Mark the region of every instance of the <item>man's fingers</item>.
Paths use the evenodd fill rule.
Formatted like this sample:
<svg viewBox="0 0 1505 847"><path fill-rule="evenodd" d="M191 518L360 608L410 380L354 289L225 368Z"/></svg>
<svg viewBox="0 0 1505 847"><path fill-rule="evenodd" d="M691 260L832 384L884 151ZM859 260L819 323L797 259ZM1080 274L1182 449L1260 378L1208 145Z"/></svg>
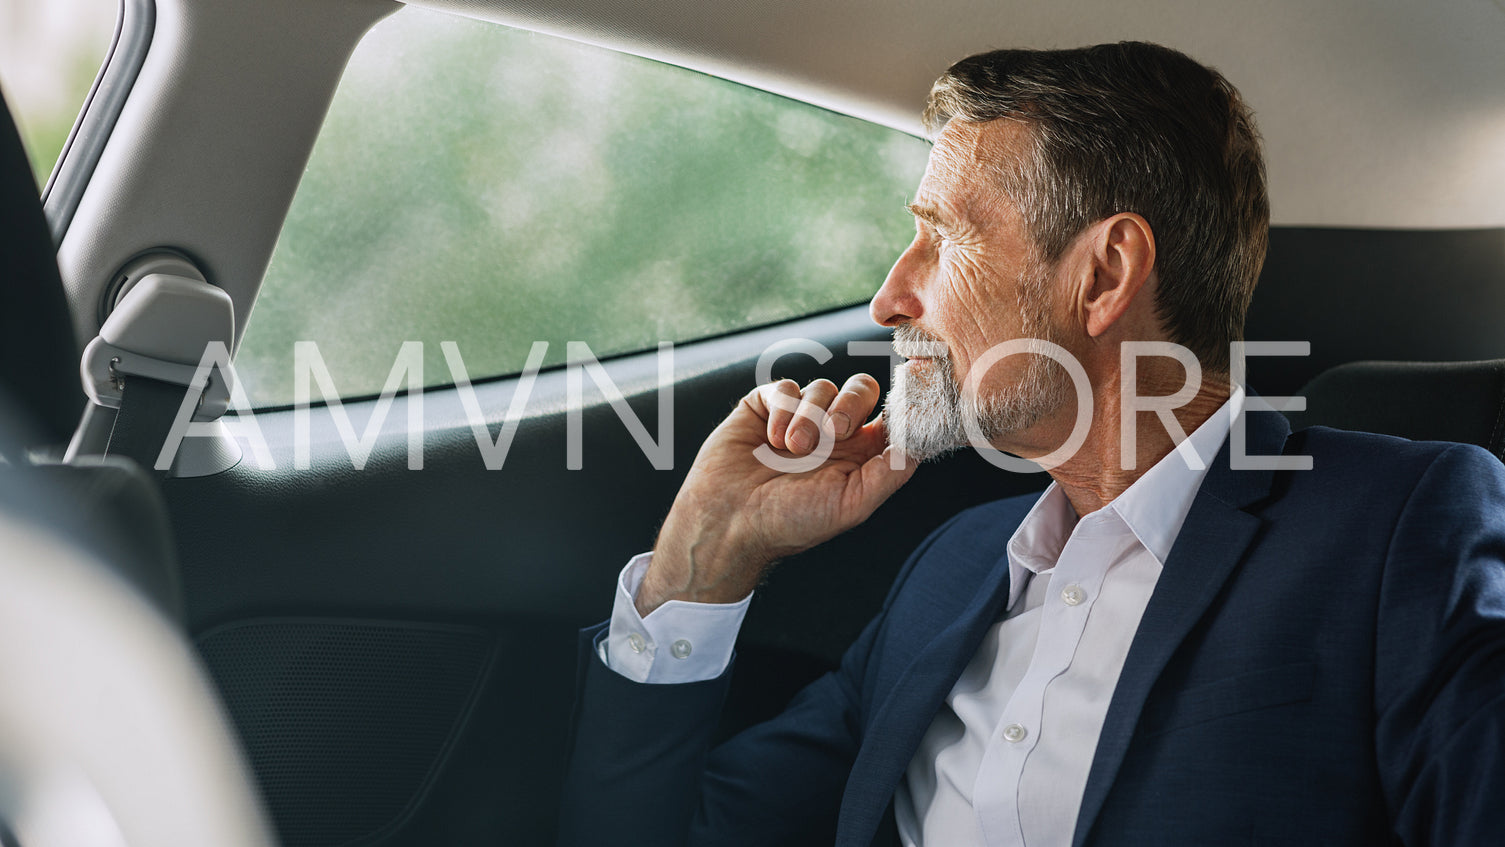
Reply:
<svg viewBox="0 0 1505 847"><path fill-rule="evenodd" d="M786 432L800 404L800 390L794 380L786 379L760 386L754 390L752 397L756 409L767 418L766 436L769 443L774 449L784 450L788 449L785 439Z"/></svg>
<svg viewBox="0 0 1505 847"><path fill-rule="evenodd" d="M838 388L827 379L817 379L806 386L802 393L802 399L790 423L785 437L786 449L797 455L809 454L820 442L820 428L826 420L826 411L838 394Z"/></svg>
<svg viewBox="0 0 1505 847"><path fill-rule="evenodd" d="M827 379L816 379L802 389L793 381L786 379L758 387L748 398L757 413L767 420L766 438L771 447L798 455L807 455L819 445L823 431L842 441L858 433L879 402L880 390L876 379L867 374L855 374L839 389Z"/></svg>
<svg viewBox="0 0 1505 847"><path fill-rule="evenodd" d="M844 440L855 434L871 414L878 401L880 390L876 378L864 373L858 373L847 379L841 390L830 405L824 425L838 440Z"/></svg>

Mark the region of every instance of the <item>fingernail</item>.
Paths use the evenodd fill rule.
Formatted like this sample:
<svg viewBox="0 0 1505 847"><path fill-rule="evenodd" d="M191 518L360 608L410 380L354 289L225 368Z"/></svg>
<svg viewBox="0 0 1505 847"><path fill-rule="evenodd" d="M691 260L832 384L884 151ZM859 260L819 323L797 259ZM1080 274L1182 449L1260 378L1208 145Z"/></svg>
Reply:
<svg viewBox="0 0 1505 847"><path fill-rule="evenodd" d="M851 421L848 415L839 412L831 415L829 419L831 423L834 434L838 437L843 437L848 433L851 427Z"/></svg>
<svg viewBox="0 0 1505 847"><path fill-rule="evenodd" d="M799 452L804 452L809 450L811 445L811 439L804 429L799 430L791 433L786 437L790 447Z"/></svg>

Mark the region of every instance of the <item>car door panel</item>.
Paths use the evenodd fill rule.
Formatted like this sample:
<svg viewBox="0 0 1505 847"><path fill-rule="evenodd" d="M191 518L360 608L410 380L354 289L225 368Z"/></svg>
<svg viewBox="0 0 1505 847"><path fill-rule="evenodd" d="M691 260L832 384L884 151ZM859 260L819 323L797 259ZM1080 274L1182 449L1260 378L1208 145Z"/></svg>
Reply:
<svg viewBox="0 0 1505 847"><path fill-rule="evenodd" d="M255 415L278 467L264 471L249 452L234 469L212 477L167 480L165 490L179 535L189 628L228 698L288 844L339 844L354 832L371 843L443 843L458 820L512 844L548 840L572 691L575 631L608 616L617 572L631 555L648 548L701 441L754 384L757 359L775 342L807 337L832 351L825 365L796 353L779 358L774 373L802 381L868 370L887 382L888 359L847 355L847 341L886 339L861 307L685 346L674 349L673 469L659 470L588 377L581 379L579 470L568 470L569 367L540 373L502 468L488 471L455 388L425 393L422 469L409 470L405 398L395 399L366 466L356 471L336 432L330 407L311 408L309 469L292 468L297 413L289 409ZM739 697L727 730L775 712L804 683L832 665L879 604L903 557L930 530L966 505L1041 487L1045 476L1006 473L970 455L922 470L866 527L777 566L749 613L739 650ZM602 363L650 435L659 436L656 351ZM513 378L474 386L493 439L519 381ZM360 433L376 400L343 405Z"/></svg>

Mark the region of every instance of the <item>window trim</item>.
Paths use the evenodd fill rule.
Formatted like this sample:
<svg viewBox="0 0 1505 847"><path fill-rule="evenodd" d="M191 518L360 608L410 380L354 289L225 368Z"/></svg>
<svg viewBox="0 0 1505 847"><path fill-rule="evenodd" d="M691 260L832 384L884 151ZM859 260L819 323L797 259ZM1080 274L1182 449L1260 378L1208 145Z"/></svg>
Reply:
<svg viewBox="0 0 1505 847"><path fill-rule="evenodd" d="M54 166L41 198L54 244L60 244L76 212L84 192L144 63L155 29L156 12L154 0L120 0L115 32L105 58Z"/></svg>
<svg viewBox="0 0 1505 847"><path fill-rule="evenodd" d="M677 356L681 350L692 350L697 357L705 350L714 349L716 344L740 336L769 333L781 327L803 322L830 319L845 313L867 315L869 301L841 304L768 322L723 331L713 334L671 342ZM657 347L647 347L611 353L595 358L599 364L610 367L623 360L657 356ZM248 409L229 408L227 415L243 415L249 412L258 415L293 411L299 404L288 402L253 406ZM473 389L504 382L515 383L524 375L521 370L469 379ZM439 394L458 390L457 383L448 382L425 386L412 392L405 387L399 389L394 396L400 398L418 394ZM377 401L382 392L368 392L335 398L341 406ZM575 365L570 362L559 362L539 368L538 375L560 373ZM310 398L307 409L321 409L333 405L331 398L321 397L317 399ZM890 331L873 322L869 328L876 334L886 337ZM786 338L799 338L804 336L796 334ZM684 381L677 378L676 383Z"/></svg>

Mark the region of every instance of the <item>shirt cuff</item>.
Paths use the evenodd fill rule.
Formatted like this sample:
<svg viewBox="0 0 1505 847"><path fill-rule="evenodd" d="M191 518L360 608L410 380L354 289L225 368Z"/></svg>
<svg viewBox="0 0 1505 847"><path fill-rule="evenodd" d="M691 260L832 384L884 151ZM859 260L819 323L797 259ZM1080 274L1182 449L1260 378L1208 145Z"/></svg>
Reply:
<svg viewBox="0 0 1505 847"><path fill-rule="evenodd" d="M718 604L670 600L644 618L636 611L634 599L653 554L645 553L631 559L619 577L613 612L606 637L596 645L598 654L610 669L627 678L640 683L683 683L714 679L724 672L730 661L736 638L752 595L736 603Z"/></svg>

